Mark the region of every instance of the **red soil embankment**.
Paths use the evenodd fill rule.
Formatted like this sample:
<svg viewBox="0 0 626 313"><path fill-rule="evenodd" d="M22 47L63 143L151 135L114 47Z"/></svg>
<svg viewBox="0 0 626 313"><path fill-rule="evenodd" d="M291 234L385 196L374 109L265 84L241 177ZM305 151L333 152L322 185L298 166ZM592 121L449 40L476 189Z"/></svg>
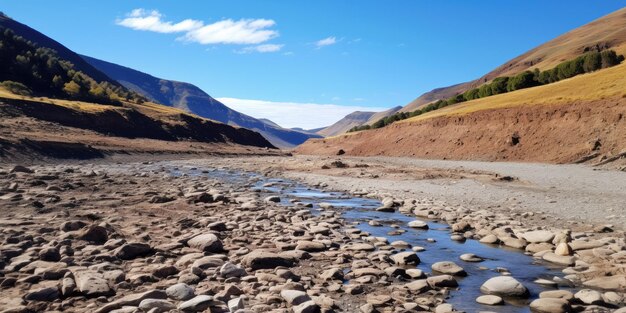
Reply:
<svg viewBox="0 0 626 313"><path fill-rule="evenodd" d="M571 103L566 105L531 105L509 108L479 111L463 115L452 115L413 122L395 123L384 128L330 138L309 140L295 149L295 153L302 154L335 155L342 148L347 155L366 156L406 156L424 158L497 161L515 161L561 163L571 163L595 156L596 161L604 157L610 157L626 151L626 98Z"/></svg>

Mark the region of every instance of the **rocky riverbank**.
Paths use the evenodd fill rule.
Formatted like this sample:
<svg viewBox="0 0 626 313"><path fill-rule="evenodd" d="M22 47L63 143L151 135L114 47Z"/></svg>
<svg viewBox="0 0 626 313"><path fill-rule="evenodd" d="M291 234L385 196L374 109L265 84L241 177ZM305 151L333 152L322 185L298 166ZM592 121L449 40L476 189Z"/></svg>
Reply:
<svg viewBox="0 0 626 313"><path fill-rule="evenodd" d="M27 167L13 166L0 169L0 311L11 312L378 312L451 312L455 309L445 301L449 293L455 290L464 274L463 264L456 260L442 260L428 269L420 269L420 249L389 237L373 237L342 218L340 209L320 204L321 212L314 215L308 205L295 199L288 205L280 204L280 197L254 187L259 178L251 177L228 181L210 175L190 175L176 167L196 163L209 168L212 160L151 164L48 165ZM539 258L566 266L564 280L543 282L549 284L577 283L588 289L573 293L561 290L543 292L530 306L540 312L579 311L612 312L624 302L624 239L621 233L571 232L531 228L523 222L527 216L472 210L448 206L439 200L385 198L379 210L401 211L420 219L441 220L450 224L455 240L474 238L525 250ZM527 289L502 269L502 275L477 287L486 295L475 301L497 306L504 299L529 297ZM480 255L463 255L462 262L480 261ZM408 226L423 227L425 223L417 221Z"/></svg>

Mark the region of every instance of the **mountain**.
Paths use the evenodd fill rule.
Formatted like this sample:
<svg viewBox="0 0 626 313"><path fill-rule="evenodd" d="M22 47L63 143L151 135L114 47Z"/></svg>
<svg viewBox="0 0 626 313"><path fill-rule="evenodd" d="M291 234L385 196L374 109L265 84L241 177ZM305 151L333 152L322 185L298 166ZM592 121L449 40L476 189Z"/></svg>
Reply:
<svg viewBox="0 0 626 313"><path fill-rule="evenodd" d="M476 87L497 77L504 76L511 76L526 70L532 70L536 68L543 70L556 66L560 62L571 59L587 51L596 50L612 49L621 54L626 53L626 8L623 8L564 34L533 49L505 63L479 78L472 81L432 90L420 96L402 108L401 112L411 112L424 105L440 99L446 99L455 95Z"/></svg>
<svg viewBox="0 0 626 313"><path fill-rule="evenodd" d="M52 39L29 27L0 14L0 66L3 70L0 74L0 129L9 130L0 146L3 150L6 145L6 138L11 138L10 146L18 147L24 142L32 143L35 138L41 141L35 146L42 147L41 142L49 142L50 137L61 142L61 147L68 147L68 138L84 140L80 134L92 138L92 143L102 144L115 141L114 146L126 144L131 148L133 140L150 139L145 145L154 145L152 151L159 151L167 143L153 141L184 142L188 144L177 144L184 152L191 147L190 142L218 144L222 147L237 145L266 148L275 148L258 133L247 129L232 126L187 113L181 110L149 102L86 62L79 55ZM28 127L19 126L28 123Z"/></svg>
<svg viewBox="0 0 626 313"><path fill-rule="evenodd" d="M351 133L322 140L310 140L296 149L294 153L336 155L337 151L343 150L346 155L367 156L400 156L424 158L565 163L589 162L599 164L618 162L626 156L626 90L626 62L617 65L606 67L541 85L483 97L435 109L391 124L381 128ZM447 94L463 90L468 86L475 86L496 76L509 75L537 67L546 72L560 62L574 60L586 52L610 49L620 53L626 52L626 9L621 9L541 45L495 69L476 81L439 89L422 97Z"/></svg>
<svg viewBox="0 0 626 313"><path fill-rule="evenodd" d="M366 112L356 111L347 115L343 118L334 124L323 129L317 132L317 133L326 137L334 136L340 134L347 132L350 129L356 126L359 126L368 121L371 116L375 114L375 112Z"/></svg>
<svg viewBox="0 0 626 313"><path fill-rule="evenodd" d="M82 56L87 62L128 88L156 102L173 107L207 118L231 125L242 127L259 132L276 146L283 148L291 148L311 138L319 138L320 136L283 128L272 122L268 123L233 110L229 108L192 84L162 79L133 69L87 56Z"/></svg>
<svg viewBox="0 0 626 313"><path fill-rule="evenodd" d="M0 11L0 27L2 27L10 29L18 35L23 37L37 44L42 47L46 47L55 50L59 58L66 60L74 64L75 69L84 73L99 82L104 81L116 85L120 85L113 79L112 79L82 59L78 54L64 46L58 42L35 30L27 26L12 19Z"/></svg>
<svg viewBox="0 0 626 313"><path fill-rule="evenodd" d="M401 106L397 106L392 108L385 111L374 113L364 124L370 125L381 119L386 117L392 115L397 112L403 108Z"/></svg>

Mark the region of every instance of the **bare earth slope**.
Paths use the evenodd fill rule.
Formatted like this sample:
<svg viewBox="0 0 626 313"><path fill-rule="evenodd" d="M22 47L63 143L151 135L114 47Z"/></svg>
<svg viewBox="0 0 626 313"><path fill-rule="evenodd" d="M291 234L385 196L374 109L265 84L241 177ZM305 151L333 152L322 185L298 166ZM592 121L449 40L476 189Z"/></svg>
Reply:
<svg viewBox="0 0 626 313"><path fill-rule="evenodd" d="M591 160L600 162L608 158L616 157L626 152L626 92L623 88L626 84L626 64L552 84L480 99L452 106L378 129L324 139L310 140L296 149L296 153L334 155L341 148L349 155L372 156L376 155L393 156L409 156L427 158L524 161L562 163Z"/></svg>
<svg viewBox="0 0 626 313"><path fill-rule="evenodd" d="M406 112L414 111L421 106L439 99L444 99L478 86L499 76L510 76L528 70L536 68L543 70L551 68L564 61L572 59L586 51L597 49L612 49L621 54L626 53L626 7L573 30L541 45L509 61L483 76L475 80L447 87L435 89L422 95L405 106L401 111Z"/></svg>

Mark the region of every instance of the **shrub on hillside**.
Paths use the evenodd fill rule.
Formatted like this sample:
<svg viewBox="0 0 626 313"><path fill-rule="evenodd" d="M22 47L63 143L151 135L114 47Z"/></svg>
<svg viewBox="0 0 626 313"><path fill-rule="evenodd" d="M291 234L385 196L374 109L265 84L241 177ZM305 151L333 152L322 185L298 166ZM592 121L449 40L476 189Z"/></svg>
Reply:
<svg viewBox="0 0 626 313"><path fill-rule="evenodd" d="M14 94L26 96L28 96L32 95L32 91L26 86L25 85L18 82L10 81L4 81L0 83L0 87L1 87L9 91Z"/></svg>

